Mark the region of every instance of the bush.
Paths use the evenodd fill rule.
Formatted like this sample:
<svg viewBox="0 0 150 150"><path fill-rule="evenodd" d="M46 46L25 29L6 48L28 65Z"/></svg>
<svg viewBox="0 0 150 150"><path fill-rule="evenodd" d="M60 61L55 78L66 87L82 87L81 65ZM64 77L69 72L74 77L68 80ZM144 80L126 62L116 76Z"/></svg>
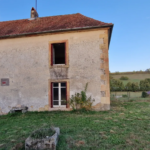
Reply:
<svg viewBox="0 0 150 150"><path fill-rule="evenodd" d="M141 80L140 83L140 90L142 91L146 91L150 90L150 86L149 79L144 79L146 80Z"/></svg>
<svg viewBox="0 0 150 150"><path fill-rule="evenodd" d="M144 80L150 83L150 78L147 78Z"/></svg>
<svg viewBox="0 0 150 150"><path fill-rule="evenodd" d="M119 79L122 80L129 80L129 78L125 76L123 76Z"/></svg>
<svg viewBox="0 0 150 150"><path fill-rule="evenodd" d="M123 82L117 79L110 79L110 91L123 91L124 90L124 86Z"/></svg>
<svg viewBox="0 0 150 150"><path fill-rule="evenodd" d="M149 96L147 93L143 91L142 94L142 96L140 97L145 98Z"/></svg>
<svg viewBox="0 0 150 150"><path fill-rule="evenodd" d="M124 95L121 96L124 97L126 97L124 98L128 97L125 93Z"/></svg>
<svg viewBox="0 0 150 150"><path fill-rule="evenodd" d="M69 103L72 108L74 111L77 110L91 110L92 109L92 105L95 100L90 97L92 96L88 97L87 97L86 93L88 85L88 82L85 87L85 90L80 92L81 93L75 93L75 94L71 96Z"/></svg>

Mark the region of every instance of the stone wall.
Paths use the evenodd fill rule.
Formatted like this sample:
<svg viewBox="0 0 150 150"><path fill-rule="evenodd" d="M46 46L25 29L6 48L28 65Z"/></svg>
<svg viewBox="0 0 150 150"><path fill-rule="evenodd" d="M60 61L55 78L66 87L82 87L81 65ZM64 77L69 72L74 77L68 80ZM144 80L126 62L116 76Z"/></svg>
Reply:
<svg viewBox="0 0 150 150"><path fill-rule="evenodd" d="M70 88L69 94L71 95L84 89L85 84L88 82L89 84L87 94L92 96L96 100L93 107L97 110L108 110L110 105L109 92L109 78L108 55L108 29L101 29L97 30L93 30L74 32L67 32L54 34L50 34L37 36L26 37L7 39L0 39L0 78L9 78L9 86L0 86L0 114L6 113L13 107L17 105L24 105L28 106L30 111L34 111L51 110L49 103L49 88L50 86L48 81L52 79L57 80L56 74L61 70L63 73L63 79L69 80ZM54 68L51 68L49 64L50 59L49 52L49 42L54 41L58 41L61 40L68 40L68 56L69 66L66 68L56 68L54 73Z"/></svg>

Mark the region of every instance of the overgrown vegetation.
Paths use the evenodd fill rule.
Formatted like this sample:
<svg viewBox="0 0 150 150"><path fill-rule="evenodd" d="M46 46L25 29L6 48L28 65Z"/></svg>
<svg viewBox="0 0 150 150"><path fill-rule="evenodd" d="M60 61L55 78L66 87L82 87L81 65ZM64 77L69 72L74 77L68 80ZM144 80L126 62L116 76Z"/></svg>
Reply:
<svg viewBox="0 0 150 150"><path fill-rule="evenodd" d="M69 101L69 105L71 106L74 111L79 110L90 110L92 109L92 105L95 100L91 98L91 96L88 97L86 93L88 87L88 83L87 82L84 90L84 91L79 92L81 93L76 93L73 95L71 97Z"/></svg>
<svg viewBox="0 0 150 150"><path fill-rule="evenodd" d="M52 127L48 127L50 128L42 128L35 131L31 134L31 138L36 139L42 139L47 137L48 136L49 137L55 134L55 132Z"/></svg>
<svg viewBox="0 0 150 150"><path fill-rule="evenodd" d="M142 94L142 96L140 97L145 98L149 96L147 93L143 91Z"/></svg>
<svg viewBox="0 0 150 150"><path fill-rule="evenodd" d="M0 116L0 150L9 150L13 147L17 147L17 150L21 149L23 150L24 144L25 139L29 136L32 131L41 128L45 128L51 125L58 127L60 127L61 134L59 140L57 150L111 150L130 150L134 149L136 150L140 149L142 150L146 150L150 149L150 139L149 135L150 127L150 115L149 102L134 102L111 101L111 110L104 112L95 112L91 111L85 112L56 112L29 112L25 114L20 113L13 115Z"/></svg>

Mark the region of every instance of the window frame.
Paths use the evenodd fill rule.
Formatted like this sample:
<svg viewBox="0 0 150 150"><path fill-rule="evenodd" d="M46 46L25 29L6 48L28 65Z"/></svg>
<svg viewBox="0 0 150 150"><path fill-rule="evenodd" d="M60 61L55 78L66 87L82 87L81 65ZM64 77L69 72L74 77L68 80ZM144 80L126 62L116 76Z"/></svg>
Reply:
<svg viewBox="0 0 150 150"><path fill-rule="evenodd" d="M65 81L66 85L66 101L68 102L70 97L70 87L69 80L49 80L49 104L50 108L65 108L65 107L60 107L58 104L58 107L53 107L53 83L64 83ZM70 103L65 103L67 104L63 106L66 106L66 108L69 108L70 107L69 104Z"/></svg>
<svg viewBox="0 0 150 150"><path fill-rule="evenodd" d="M69 57L68 46L68 40L63 40L59 41L53 41L49 42L49 64L50 68L59 67L69 67L69 59L68 55ZM53 64L53 47L52 49L53 44L57 44L58 43L64 43L65 45L65 64Z"/></svg>
<svg viewBox="0 0 150 150"><path fill-rule="evenodd" d="M66 107L67 102L65 105L61 105L62 98L61 95L62 97L61 93L61 89L64 88L66 89L65 96L66 94L66 103L67 101L67 83L65 82L57 82L58 83L58 87L56 87L55 88L54 83L56 83L56 82L52 82L52 99L51 103L53 104L53 107L62 107ZM54 98L54 89L58 89L58 99L56 100ZM54 106L54 101L59 101L58 102L58 103L59 104ZM66 84L65 87L61 86L61 83L65 83Z"/></svg>

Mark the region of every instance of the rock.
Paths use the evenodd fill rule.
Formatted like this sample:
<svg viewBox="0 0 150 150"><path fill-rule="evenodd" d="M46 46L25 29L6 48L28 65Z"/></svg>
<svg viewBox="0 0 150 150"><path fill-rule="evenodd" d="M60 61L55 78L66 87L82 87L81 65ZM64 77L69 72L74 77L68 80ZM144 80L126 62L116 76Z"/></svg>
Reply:
<svg viewBox="0 0 150 150"><path fill-rule="evenodd" d="M45 149L56 150L56 146L58 142L58 137L60 133L60 129L58 127L54 127L53 129L55 132L53 136L46 136L45 138L41 139L35 139L31 138L31 136L28 137L25 141L25 150L30 150L30 149L34 150L38 149L43 150Z"/></svg>

